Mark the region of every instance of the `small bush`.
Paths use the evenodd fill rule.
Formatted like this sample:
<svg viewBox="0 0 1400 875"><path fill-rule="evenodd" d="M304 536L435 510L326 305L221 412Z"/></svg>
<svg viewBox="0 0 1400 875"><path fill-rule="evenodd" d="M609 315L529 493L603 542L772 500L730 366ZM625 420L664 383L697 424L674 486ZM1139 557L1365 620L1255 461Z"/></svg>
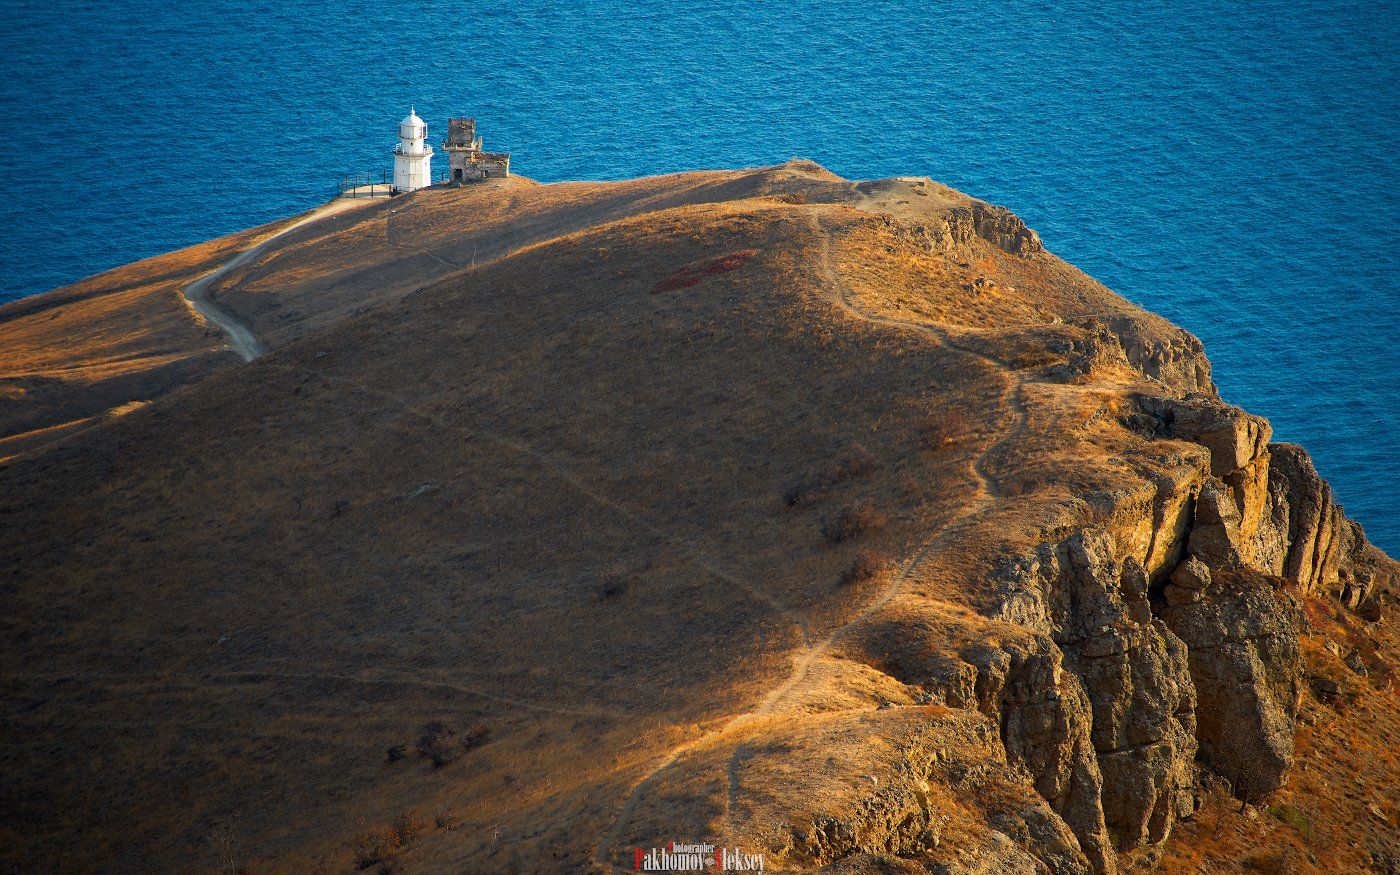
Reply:
<svg viewBox="0 0 1400 875"><path fill-rule="evenodd" d="M878 467L877 459L859 443L852 445L832 467L789 485L783 490L782 497L786 505L790 507L795 506L808 494L832 487L846 481L869 475Z"/></svg>
<svg viewBox="0 0 1400 875"><path fill-rule="evenodd" d="M377 865L380 873L391 872L397 867L398 856L420 837L429 825L429 821L418 817L412 810L400 814L388 827L372 827L361 820L351 841L355 869L363 870Z"/></svg>
<svg viewBox="0 0 1400 875"><path fill-rule="evenodd" d="M930 415L919 426L920 437L928 449L938 451L945 449L957 443L967 431L966 422L960 413L952 412L939 415Z"/></svg>
<svg viewBox="0 0 1400 875"><path fill-rule="evenodd" d="M1027 350L1019 353L1012 358L1011 363L1013 367L1019 370L1027 370L1040 368L1059 363L1064 360L1047 350Z"/></svg>
<svg viewBox="0 0 1400 875"><path fill-rule="evenodd" d="M436 828L445 831L451 831L457 828L460 824L460 819L454 810L450 806L444 805L438 808L434 816L434 824Z"/></svg>
<svg viewBox="0 0 1400 875"><path fill-rule="evenodd" d="M890 569L892 564L885 554L872 550L860 550L853 558L840 577L840 585L847 586L866 581L886 574Z"/></svg>
<svg viewBox="0 0 1400 875"><path fill-rule="evenodd" d="M378 864L392 867L394 855L403 849L400 845L396 844L389 829L370 827L362 821L351 840L353 861L357 870L367 869Z"/></svg>
<svg viewBox="0 0 1400 875"><path fill-rule="evenodd" d="M233 825L225 823L217 826L204 836L214 858L216 872L222 875L241 875L252 870L242 839Z"/></svg>
<svg viewBox="0 0 1400 875"><path fill-rule="evenodd" d="M605 569L598 575L594 587L594 593L597 599L602 600L613 599L625 594L631 587L631 576L622 567L610 567Z"/></svg>
<svg viewBox="0 0 1400 875"><path fill-rule="evenodd" d="M795 507L811 488L808 481L799 481L784 488L782 495L783 502L789 507Z"/></svg>
<svg viewBox="0 0 1400 875"><path fill-rule="evenodd" d="M416 748L421 754L429 758L435 768L441 767L457 759L460 755L459 747L452 742L457 733L441 721L434 721L423 725Z"/></svg>
<svg viewBox="0 0 1400 875"><path fill-rule="evenodd" d="M470 751L485 744L489 738L490 732L489 727L483 724L477 724L468 729L462 737L461 742L462 746L465 751Z"/></svg>
<svg viewBox="0 0 1400 875"><path fill-rule="evenodd" d="M1247 869L1265 875L1297 875L1301 870L1297 855L1292 848L1285 847L1282 851L1264 851L1255 853L1247 857L1242 861Z"/></svg>
<svg viewBox="0 0 1400 875"><path fill-rule="evenodd" d="M414 811L406 811L398 816L390 826L388 830L389 839L400 848L405 848L417 839L424 831L428 825L426 820L419 818Z"/></svg>
<svg viewBox="0 0 1400 875"><path fill-rule="evenodd" d="M885 515L876 509L870 499L862 499L842 507L834 516L822 521L821 533L829 542L838 543L883 527L887 521Z"/></svg>
<svg viewBox="0 0 1400 875"><path fill-rule="evenodd" d="M876 458L861 444L857 443L852 445L832 471L832 482L839 482L867 475L873 472L877 466Z"/></svg>
<svg viewBox="0 0 1400 875"><path fill-rule="evenodd" d="M1286 803L1270 807L1269 812L1274 818L1291 827L1305 837L1311 835L1311 826L1309 818L1296 806Z"/></svg>

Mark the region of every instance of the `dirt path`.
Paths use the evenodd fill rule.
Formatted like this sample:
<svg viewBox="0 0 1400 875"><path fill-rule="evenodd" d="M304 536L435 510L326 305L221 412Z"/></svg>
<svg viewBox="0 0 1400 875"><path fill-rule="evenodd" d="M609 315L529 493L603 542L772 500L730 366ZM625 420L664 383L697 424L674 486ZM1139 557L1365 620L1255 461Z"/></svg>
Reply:
<svg viewBox="0 0 1400 875"><path fill-rule="evenodd" d="M623 800L609 832L601 841L593 859L605 872L614 871L609 855L637 804L659 777L684 755L727 734L749 722L772 714L806 680L813 665L830 652L843 636L889 604L928 558L936 553L955 530L955 524L975 518L995 503L1001 491L995 479L986 469L987 458L1026 429L1027 415L1022 396L1023 380L994 357L958 342L951 333L930 323L872 313L861 306L836 269L832 253L832 230L822 228L817 212L810 213L813 231L819 236L825 235L818 270L822 281L835 293L837 304L859 320L931 335L940 345L1007 370L1012 382L1005 399L1014 419L999 439L986 448L970 466L977 483L975 494L965 502L958 513L938 528L904 561L882 590L855 616L817 641L806 641L790 676L764 698L754 710L738 715L716 729L671 750L664 760L641 778ZM728 826L739 795L737 765L746 747L740 743L731 756L727 767L728 790L723 818Z"/></svg>
<svg viewBox="0 0 1400 875"><path fill-rule="evenodd" d="M209 296L209 288L212 283L233 270L257 258L266 252L274 241L294 230L325 217L345 211L373 200L337 199L313 210L300 219L267 237L251 248L239 253L221 266L184 287L182 293L194 309L206 320L224 331L229 336L230 346L247 362L267 352L267 346L253 334L251 330L234 315L218 306Z"/></svg>

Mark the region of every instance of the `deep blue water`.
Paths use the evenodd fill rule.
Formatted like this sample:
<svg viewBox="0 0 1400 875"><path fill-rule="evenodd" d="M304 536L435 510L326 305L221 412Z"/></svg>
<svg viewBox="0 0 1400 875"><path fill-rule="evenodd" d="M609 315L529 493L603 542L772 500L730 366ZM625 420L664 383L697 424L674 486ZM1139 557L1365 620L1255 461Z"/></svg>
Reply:
<svg viewBox="0 0 1400 875"><path fill-rule="evenodd" d="M602 3L230 2L7 0L0 36L0 172L0 301L56 287L103 269L303 210L328 198L341 172L387 168L396 123L412 100L438 137L449 114L474 114L490 147L513 150L513 170L541 180L621 178L694 168L748 166L807 156L850 178L924 174L1013 209L1040 231L1047 246L1128 297L1192 330L1206 342L1224 396L1273 420L1278 438L1302 442L1375 541L1400 556L1400 482L1393 429L1400 409L1400 232L1400 39L1397 1L1136 2L819 4L810 0L740 6L720 14L693 2Z"/></svg>

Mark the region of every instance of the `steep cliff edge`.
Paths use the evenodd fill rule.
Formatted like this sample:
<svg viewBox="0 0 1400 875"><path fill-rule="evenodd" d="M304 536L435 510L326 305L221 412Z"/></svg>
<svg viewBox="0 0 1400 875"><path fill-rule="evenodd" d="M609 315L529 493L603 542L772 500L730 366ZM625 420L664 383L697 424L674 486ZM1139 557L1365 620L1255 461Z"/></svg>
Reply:
<svg viewBox="0 0 1400 875"><path fill-rule="evenodd" d="M269 340L271 351L64 439L34 444L0 468L0 658L5 728L0 861L11 867L135 871L249 863L258 871L346 871L388 863L414 871L624 871L638 848L704 841L764 854L770 871L1104 873L1160 865L1230 872L1252 840L1296 850L1298 872L1385 869L1398 812L1386 787L1400 770L1383 752L1357 771L1342 738L1397 742L1395 564L1365 541L1299 447L1272 442L1268 423L1220 401L1200 341L1056 259L1015 215L922 178L850 183L804 161L777 167L603 183L431 189L358 211L236 270L215 294ZM1313 812L1293 788L1330 801Z"/></svg>

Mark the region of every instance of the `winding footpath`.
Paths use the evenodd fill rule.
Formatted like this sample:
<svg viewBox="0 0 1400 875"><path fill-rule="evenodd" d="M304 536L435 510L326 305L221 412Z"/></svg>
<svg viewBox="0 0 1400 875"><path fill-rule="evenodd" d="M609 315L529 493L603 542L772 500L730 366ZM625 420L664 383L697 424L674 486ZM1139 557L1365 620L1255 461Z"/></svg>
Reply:
<svg viewBox="0 0 1400 875"><path fill-rule="evenodd" d="M264 239L254 246L238 254L214 270L182 288L182 293L192 307L208 322L218 327L228 335L231 347L247 362L266 353L268 348L252 331L233 314L219 307L208 295L211 284L233 270L259 257L266 252L275 241L292 231L330 215L339 213L359 205L361 201L349 199L337 199L313 210L302 218Z"/></svg>
<svg viewBox="0 0 1400 875"><path fill-rule="evenodd" d="M1012 422L970 465L977 488L958 513L937 528L908 556L875 598L849 620L817 640L803 615L774 595L738 575L728 572L696 545L659 528L629 508L595 491L557 460L518 440L444 421L440 415L420 408L405 398L347 378L324 374L320 376L394 403L403 410L443 428L483 437L535 461L595 502L609 508L656 535L681 545L694 563L764 603L795 626L801 641L791 674L750 710L673 748L635 783L620 803L609 830L595 849L594 862L606 872L614 871L610 857L638 804L673 765L689 752L711 744L752 721L776 713L808 678L814 665L829 654L847 633L863 624L896 598L927 558L939 552L960 524L976 518L996 502L1000 492L995 478L985 465L1000 447L1026 430L1023 380L1013 373L1006 400ZM313 222L356 206L358 200L334 200L268 237L182 289L182 293L197 312L228 335L231 347L247 362L268 352L265 344L233 314L219 307L208 295L213 282L264 254L280 237ZM925 333L945 348L1001 367L1005 364L978 349L959 343L952 332L927 322L879 314L864 308L835 268L831 240L834 230L823 227L815 210L809 215L814 233L825 238L816 270L820 282L834 293L835 303L855 318L897 330ZM408 676L263 675L275 678L337 680L376 684L414 684L451 689L534 710L590 716L617 716L607 711L556 708L438 681L426 681ZM740 743L729 758L723 819L730 829L740 793L737 770L744 746ZM391 226L393 212L386 216L386 241L399 248L416 249L395 241ZM463 268L427 250L417 249L449 267Z"/></svg>
<svg viewBox="0 0 1400 875"><path fill-rule="evenodd" d="M892 601L928 558L938 552L961 524L977 518L993 505L1001 494L996 478L985 467L991 455L1027 429L1027 413L1023 399L1024 379L1010 371L1011 383L1005 400L1013 422L973 462L970 469L976 480L975 492L954 516L941 525L903 561L879 594L856 615L817 641L804 634L804 644L789 677L750 711L735 716L724 724L672 749L656 766L635 783L622 801L609 830L595 850L594 861L605 873L615 872L611 855L640 800L685 754L712 743L755 720L776 712L807 679L814 664L827 655L849 631L859 627ZM835 230L824 228L816 211L810 213L811 230L822 240L821 258L815 266L819 281L834 294L835 303L857 319L895 329L927 334L943 347L999 367L1006 365L985 352L958 342L953 333L928 322L883 315L864 309L836 268L831 248ZM746 746L739 744L729 758L726 769L727 790L722 820L731 831L739 794L738 765Z"/></svg>

